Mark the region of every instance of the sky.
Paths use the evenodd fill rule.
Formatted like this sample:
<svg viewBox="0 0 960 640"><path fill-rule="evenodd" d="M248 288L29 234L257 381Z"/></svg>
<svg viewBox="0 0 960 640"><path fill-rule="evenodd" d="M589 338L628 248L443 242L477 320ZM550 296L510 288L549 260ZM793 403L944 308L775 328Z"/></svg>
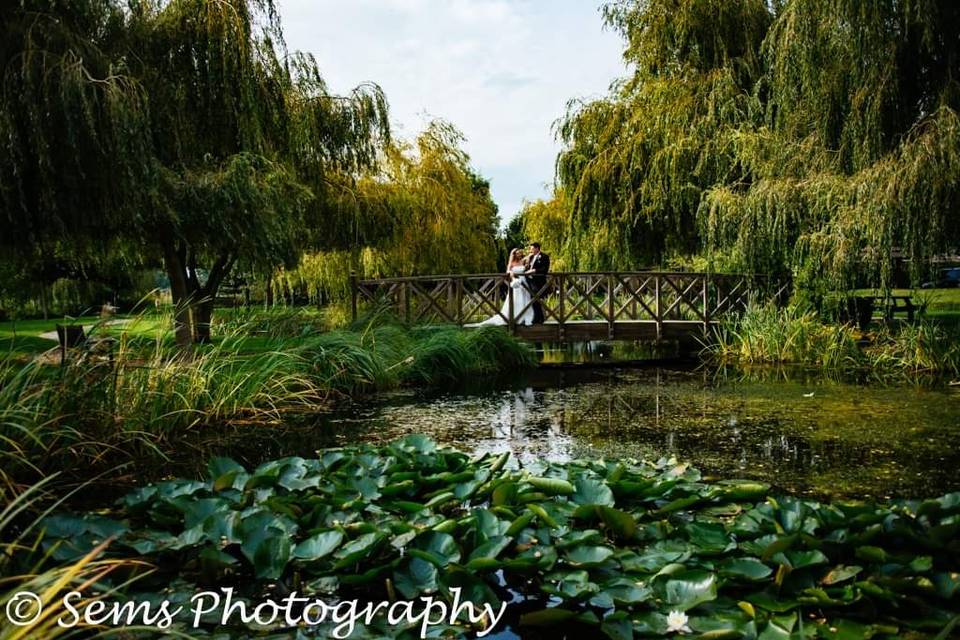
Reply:
<svg viewBox="0 0 960 640"><path fill-rule="evenodd" d="M491 182L491 188L503 225L519 211L523 201L548 196L554 177L554 163L559 147L551 126L564 113L569 99L598 97L606 93L611 81L624 73L621 39L612 31L603 27L598 0L280 0L279 5L288 48L313 53L332 92L345 93L363 81L375 81L386 93L396 136L411 139L433 118L444 118L458 127L467 138L465 146L474 167Z"/></svg>

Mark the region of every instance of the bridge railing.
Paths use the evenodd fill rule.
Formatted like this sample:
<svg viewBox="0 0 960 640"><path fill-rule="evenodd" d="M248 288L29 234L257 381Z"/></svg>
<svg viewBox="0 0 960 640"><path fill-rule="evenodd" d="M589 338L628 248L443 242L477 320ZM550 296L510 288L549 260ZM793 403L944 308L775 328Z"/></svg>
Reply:
<svg viewBox="0 0 960 640"><path fill-rule="evenodd" d="M495 316L512 330L534 302L541 303L546 324L562 327L574 324L602 323L608 325L611 338L618 323L651 323L656 326L658 338L664 325L697 325L704 331L726 314L742 311L750 300L784 302L789 292L789 281L753 274L716 274L680 272L622 271L618 272L558 272L549 274L546 285L537 290L527 284L532 300L522 308L514 308L513 296L508 296L509 278L503 274L444 275L365 279L351 276L353 318L357 317L359 307L364 304L385 305L401 319L412 324L453 323L461 326L479 322Z"/></svg>

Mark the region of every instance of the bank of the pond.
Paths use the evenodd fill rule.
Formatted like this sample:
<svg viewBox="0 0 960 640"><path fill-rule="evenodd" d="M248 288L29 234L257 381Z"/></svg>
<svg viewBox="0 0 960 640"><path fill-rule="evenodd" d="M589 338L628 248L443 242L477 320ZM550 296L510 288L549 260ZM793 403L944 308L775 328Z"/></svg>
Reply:
<svg viewBox="0 0 960 640"><path fill-rule="evenodd" d="M501 615L436 623L432 633L464 638L498 620L495 637L554 638L559 628L568 637L662 637L684 632L712 638L945 638L960 613L960 493L916 501L820 503L772 493L767 485L753 481L707 481L692 466L667 458L654 463L622 459L527 464L518 469L507 454L471 457L415 434L383 446L360 446L320 451L318 457L277 459L250 470L225 457L211 460L204 478L172 480L138 488L107 511L88 515L59 514L46 518L38 551L57 563L103 564L96 589L119 589L107 600L181 604L188 613L172 619L172 631L240 638L269 630L241 622L236 612L223 624L225 603L212 604L195 628L190 598L201 591L231 587L248 603L285 602L290 593L329 604L413 602L427 596L448 605L458 598ZM389 623L386 605L360 631L380 637L417 637L420 625ZM346 619L325 619L314 631L327 636ZM297 625L281 620L268 628L274 634L288 633ZM158 569L151 573L129 562L144 560ZM293 621L303 614L303 600L289 611ZM48 599L51 612L62 613L54 597ZM16 559L31 568L30 553Z"/></svg>
<svg viewBox="0 0 960 640"><path fill-rule="evenodd" d="M494 327L467 332L451 327L417 329L381 322L372 322L337 331L265 339L238 331L211 345L199 346L188 357L171 350L165 342L123 337L109 354L76 353L62 365L52 365L38 358L25 363L11 358L0 364L0 433L3 476L10 482L31 482L53 471L69 477L75 471L87 477L121 462L161 458L189 432L227 422L276 423L290 413L327 411L337 398L407 386L427 387L451 384L470 377L491 376L532 366L536 359L530 347Z"/></svg>

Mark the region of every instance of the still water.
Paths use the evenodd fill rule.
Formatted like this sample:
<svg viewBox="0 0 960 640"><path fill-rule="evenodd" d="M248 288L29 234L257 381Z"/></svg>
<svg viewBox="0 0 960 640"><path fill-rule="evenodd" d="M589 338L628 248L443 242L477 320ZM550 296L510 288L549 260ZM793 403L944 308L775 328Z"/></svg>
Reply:
<svg viewBox="0 0 960 640"><path fill-rule="evenodd" d="M362 400L334 414L275 429L244 429L209 440L202 448L210 453L229 455L249 465L284 455L309 456L317 448L364 442L385 442L409 433L425 433L440 442L476 453L511 451L522 465L540 459L563 461L574 458L629 457L652 460L665 456L689 462L711 476L761 479L787 492L821 498L914 497L960 490L960 393L943 386L862 384L767 371L758 376L678 367L582 368L541 369L503 381L476 381L472 388L429 395L408 391Z"/></svg>

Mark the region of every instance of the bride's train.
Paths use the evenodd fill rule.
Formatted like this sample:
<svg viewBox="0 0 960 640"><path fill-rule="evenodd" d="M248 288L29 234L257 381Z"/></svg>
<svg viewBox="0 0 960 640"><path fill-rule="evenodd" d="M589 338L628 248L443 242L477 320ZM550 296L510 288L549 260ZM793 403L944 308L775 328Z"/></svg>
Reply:
<svg viewBox="0 0 960 640"><path fill-rule="evenodd" d="M508 322L510 310L511 297L514 313L519 314L516 318L516 325L529 325L533 323L534 313L531 303L532 297L526 282L526 278L522 275L525 271L525 266L517 266L510 270L514 275L510 282L509 292L502 305L499 313L473 326L505 326Z"/></svg>

